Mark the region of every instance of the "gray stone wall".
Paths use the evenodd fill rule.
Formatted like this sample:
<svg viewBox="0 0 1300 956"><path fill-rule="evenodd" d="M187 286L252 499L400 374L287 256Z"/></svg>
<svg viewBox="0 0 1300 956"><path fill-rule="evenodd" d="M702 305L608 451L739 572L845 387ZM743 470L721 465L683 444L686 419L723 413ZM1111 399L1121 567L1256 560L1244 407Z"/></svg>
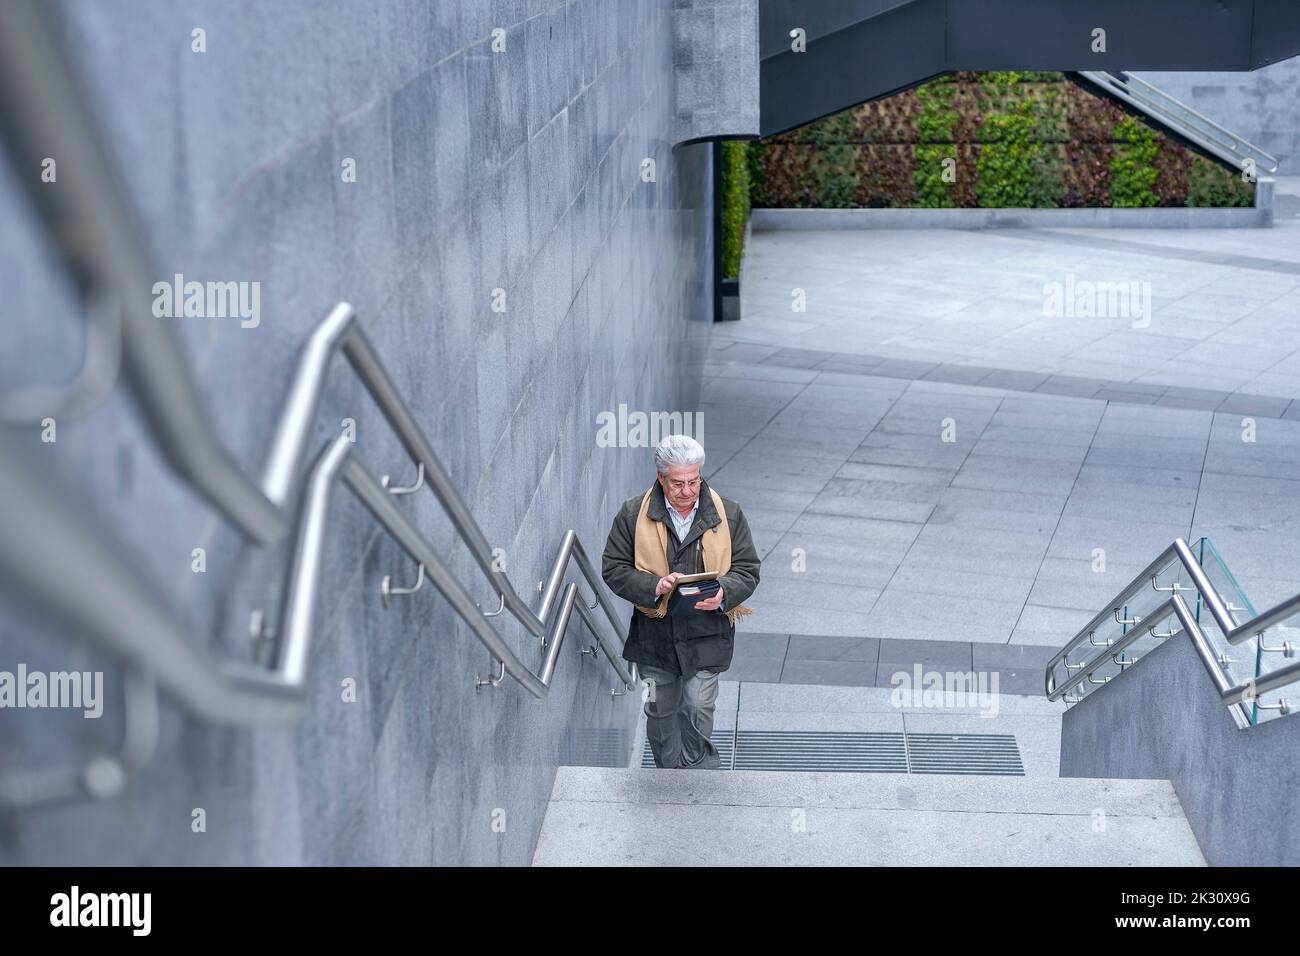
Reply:
<svg viewBox="0 0 1300 956"><path fill-rule="evenodd" d="M1252 72L1237 73L1209 72L1139 72L1135 74L1197 110L1235 134L1244 138L1280 159L1278 175L1300 175L1300 58L1292 58Z"/></svg>
<svg viewBox="0 0 1300 956"><path fill-rule="evenodd" d="M759 0L673 0L674 60L676 68L676 95L677 121L674 141L679 143L711 137L756 137L759 133Z"/></svg>
<svg viewBox="0 0 1300 956"><path fill-rule="evenodd" d="M260 282L261 324L243 329L236 319L174 319L220 436L251 475L260 472L300 344L339 299L350 301L521 593L532 597L567 527L598 557L614 508L653 478L649 449L597 447L596 415L605 409L688 410L695 408L711 310L710 174L707 146L674 149L673 6L664 0L493 0L278 3L154 0L96 4L59 2L65 37L147 234L159 278ZM634 694L611 698L612 670L586 655L576 615L548 699L538 701L508 680L498 690L474 691L490 657L431 588L381 609L379 578L410 584L416 570L346 491L333 504L308 719L292 729L242 729L199 724L164 700L157 757L118 800L27 812L0 820L0 863L527 864L558 763L624 764L639 705ZM61 422L54 445L25 430L30 457L121 544L120 552L217 654L247 660L249 611L276 608L287 554L248 544L165 467L123 386L84 419ZM40 172L14 168L0 185L0 382L6 388L67 379L78 366L83 320L13 178ZM0 711L0 768L70 765L111 746L120 728L120 670L11 592L0 596L0 669L102 669L108 678L106 714L99 722L56 711ZM313 449L355 417L360 455L371 470L408 483L416 471L343 361L329 375ZM497 600L428 492L400 501L488 608ZM498 626L525 662L540 664L539 643L506 615ZM207 572L191 571L191 551L206 548ZM343 679L357 681L358 702L342 702ZM206 810L206 833L191 832L193 809ZM506 313L492 312L492 289L505 290ZM206 53L192 51L193 29L206 30ZM504 29L505 51L491 48L496 27ZM355 160L355 183L343 179L344 161Z"/></svg>

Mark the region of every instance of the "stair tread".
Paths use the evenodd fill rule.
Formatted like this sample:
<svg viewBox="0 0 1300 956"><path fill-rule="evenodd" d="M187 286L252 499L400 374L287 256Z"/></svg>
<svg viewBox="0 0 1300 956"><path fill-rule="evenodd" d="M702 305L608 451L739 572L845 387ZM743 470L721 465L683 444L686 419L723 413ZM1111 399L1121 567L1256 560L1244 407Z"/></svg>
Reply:
<svg viewBox="0 0 1300 956"><path fill-rule="evenodd" d="M654 769L563 767L559 771L534 859L534 865L1200 865L1205 863L1168 780L1103 780L1087 778L1024 778L766 771L688 772Z"/></svg>
<svg viewBox="0 0 1300 956"><path fill-rule="evenodd" d="M743 805L752 806L809 806L851 808L897 808L967 811L1018 809L1027 812L1091 814L1096 806L1105 806L1110 814L1181 817L1183 812L1169 780L998 777L980 775L733 770L723 772L666 770L651 768L560 767L557 773L551 801Z"/></svg>

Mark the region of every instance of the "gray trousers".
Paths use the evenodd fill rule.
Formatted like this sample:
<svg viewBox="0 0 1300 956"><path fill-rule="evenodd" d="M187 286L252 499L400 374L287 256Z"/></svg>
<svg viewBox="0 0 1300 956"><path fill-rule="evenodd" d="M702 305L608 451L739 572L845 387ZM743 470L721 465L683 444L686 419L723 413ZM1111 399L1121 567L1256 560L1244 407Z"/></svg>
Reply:
<svg viewBox="0 0 1300 956"><path fill-rule="evenodd" d="M644 711L647 717L646 732L657 767L665 768L688 769L720 769L720 755L710 740L718 691L718 673L708 670L701 670L689 677L638 664L638 669L647 684Z"/></svg>

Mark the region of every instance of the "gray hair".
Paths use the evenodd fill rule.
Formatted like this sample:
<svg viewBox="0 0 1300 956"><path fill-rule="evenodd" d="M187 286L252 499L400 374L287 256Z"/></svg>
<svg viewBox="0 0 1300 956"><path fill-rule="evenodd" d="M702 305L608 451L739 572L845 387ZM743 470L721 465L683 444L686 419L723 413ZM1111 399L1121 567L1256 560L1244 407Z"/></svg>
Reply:
<svg viewBox="0 0 1300 956"><path fill-rule="evenodd" d="M700 443L688 435L674 434L666 437L656 446L654 456L657 473L667 476L667 469L671 466L703 465L705 461L705 451Z"/></svg>

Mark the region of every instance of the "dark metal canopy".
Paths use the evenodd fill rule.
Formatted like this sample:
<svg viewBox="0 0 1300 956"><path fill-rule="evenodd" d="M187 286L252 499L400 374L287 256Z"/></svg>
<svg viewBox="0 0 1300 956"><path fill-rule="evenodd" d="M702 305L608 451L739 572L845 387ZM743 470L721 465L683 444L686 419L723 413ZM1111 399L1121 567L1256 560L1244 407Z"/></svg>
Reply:
<svg viewBox="0 0 1300 956"><path fill-rule="evenodd" d="M1300 54L1300 0L821 0L760 0L761 132L764 137L788 130L841 110L915 86L936 75L959 70L1143 71L1147 70L1250 71ZM805 31L807 52L792 52L790 32L797 28ZM1094 51L1097 29L1105 30L1105 52Z"/></svg>

